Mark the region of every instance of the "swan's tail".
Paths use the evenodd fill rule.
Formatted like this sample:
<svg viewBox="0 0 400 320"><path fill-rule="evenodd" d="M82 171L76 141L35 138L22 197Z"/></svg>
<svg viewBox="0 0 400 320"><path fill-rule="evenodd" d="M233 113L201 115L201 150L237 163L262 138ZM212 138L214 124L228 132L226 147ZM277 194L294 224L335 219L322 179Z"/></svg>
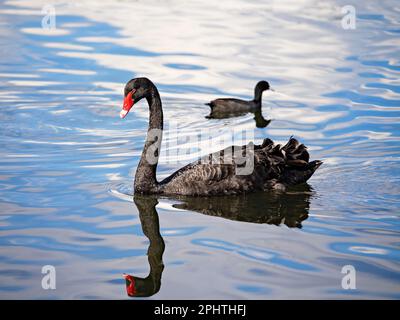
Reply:
<svg viewBox="0 0 400 320"><path fill-rule="evenodd" d="M277 172L276 173L280 176L279 180L286 185L293 185L306 182L321 165L324 162L317 160L309 162L310 157L307 148L304 144L300 144L295 138L291 137L287 143L282 148L280 144L275 145L271 139L265 139L261 145L255 147L262 149L267 153L272 165Z"/></svg>
<svg viewBox="0 0 400 320"><path fill-rule="evenodd" d="M302 161L303 165L309 162L309 154L307 150L307 148L304 144L300 144L295 138L291 137L290 138L286 145L281 148L285 152L287 165L288 164L293 163L294 165L299 164L299 166Z"/></svg>
<svg viewBox="0 0 400 320"><path fill-rule="evenodd" d="M286 184L292 185L306 182L314 173L321 165L323 162L319 160L309 162L310 158L307 148L304 144L300 144L297 140L291 137L286 145L282 149L285 153L285 164L286 166L282 176L282 181Z"/></svg>

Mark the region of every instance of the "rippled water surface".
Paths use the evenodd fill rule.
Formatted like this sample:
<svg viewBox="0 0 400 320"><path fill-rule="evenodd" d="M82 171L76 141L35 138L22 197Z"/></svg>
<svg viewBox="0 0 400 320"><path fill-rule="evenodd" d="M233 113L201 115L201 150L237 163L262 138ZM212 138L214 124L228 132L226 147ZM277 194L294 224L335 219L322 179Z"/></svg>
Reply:
<svg viewBox="0 0 400 320"><path fill-rule="evenodd" d="M400 172L399 168L400 142L400 7L398 1L364 1L356 6L356 30L344 30L341 25L343 1L220 1L205 5L203 1L81 1L74 3L55 1L56 29L42 30L42 9L49 1L0 1L0 298L76 299L126 298L124 272L146 280L137 280L146 296L169 299L190 298L265 299L288 298L400 298L400 292ZM135 76L146 76L155 82L163 99L165 130L158 175L160 179L199 156L227 145L223 138L236 136L237 130L249 131L257 144L267 137L282 143L293 135L307 145L313 159L321 159L324 163L307 185L294 188L284 194L262 193L239 197L202 199L132 198L132 182L144 142L149 111L144 101L137 104L125 120L118 119L124 83ZM251 97L255 83L262 79L268 80L274 89L263 95L263 116L273 121L264 128L256 128L252 114L226 119L206 119L209 109L204 103L220 96ZM45 264L56 267L57 290L43 290L41 269ZM356 270L356 290L344 290L341 285L344 265L352 265ZM192 139L203 129L213 138L212 143L193 146Z"/></svg>

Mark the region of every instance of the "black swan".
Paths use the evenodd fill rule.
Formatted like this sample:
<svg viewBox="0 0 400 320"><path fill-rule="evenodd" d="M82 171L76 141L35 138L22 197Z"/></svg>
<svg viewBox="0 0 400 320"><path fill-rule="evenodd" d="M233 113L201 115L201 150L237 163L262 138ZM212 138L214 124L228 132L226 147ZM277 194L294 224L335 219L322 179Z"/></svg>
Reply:
<svg viewBox="0 0 400 320"><path fill-rule="evenodd" d="M206 156L199 160L185 166L160 182L156 178L156 171L161 143L163 124L163 114L160 96L156 87L148 78L134 78L127 83L124 90L124 101L123 108L120 113L121 119L126 116L134 104L143 98L147 100L150 112L148 133L139 164L136 172L133 192L143 194L183 195L204 196L240 194L259 190L278 189L285 189L286 186L299 184L307 181L323 162L316 160L309 163L309 155L304 145L299 143L296 139L290 138L287 144L283 146L274 144L270 139L264 139L262 145L254 145L250 143L242 147L232 146L220 151ZM242 156L245 151L246 157Z"/></svg>
<svg viewBox="0 0 400 320"><path fill-rule="evenodd" d="M232 117L240 116L250 112L255 114L256 127L263 128L269 124L271 120L267 120L263 117L261 112L262 102L262 95L263 91L269 90L271 85L266 81L259 81L255 87L254 92L254 99L249 101L239 99L231 98L221 98L217 99L205 104L210 106L212 112L205 118L212 119L222 119Z"/></svg>

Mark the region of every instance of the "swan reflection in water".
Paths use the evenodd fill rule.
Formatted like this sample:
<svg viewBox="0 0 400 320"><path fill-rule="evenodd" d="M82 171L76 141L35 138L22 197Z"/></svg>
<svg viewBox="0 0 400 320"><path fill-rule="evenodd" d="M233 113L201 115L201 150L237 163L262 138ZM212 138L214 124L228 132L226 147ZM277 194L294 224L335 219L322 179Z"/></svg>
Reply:
<svg viewBox="0 0 400 320"><path fill-rule="evenodd" d="M161 284L161 277L164 267L162 259L165 247L164 241L160 233L159 218L156 209L158 202L156 196L150 196L134 195L134 202L138 209L141 224L144 235L149 239L149 245L147 254L150 267L150 274L145 278L124 274L124 277L126 281L126 288L128 296L133 297L148 297L153 295L159 291Z"/></svg>
<svg viewBox="0 0 400 320"><path fill-rule="evenodd" d="M278 225L284 224L289 227L302 228L302 222L308 218L310 202L314 194L311 187L306 183L289 189L285 192L266 192L247 194L239 196L201 197L187 197L181 196L172 200L177 202L173 207L242 222ZM159 218L156 209L158 202L158 197L153 195L133 195L134 202L138 209L141 224L144 235L148 238L150 243L147 252L150 269L149 275L143 278L132 275L125 274L127 295L131 297L148 297L154 295L160 290L162 273L164 268L163 260L162 260L165 247L164 241L160 233Z"/></svg>

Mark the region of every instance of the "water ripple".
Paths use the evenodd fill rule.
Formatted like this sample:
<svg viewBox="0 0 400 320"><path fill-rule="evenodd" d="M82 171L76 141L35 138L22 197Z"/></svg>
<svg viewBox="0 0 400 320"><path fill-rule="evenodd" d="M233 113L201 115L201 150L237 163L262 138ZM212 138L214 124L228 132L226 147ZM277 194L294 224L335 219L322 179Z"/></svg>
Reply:
<svg viewBox="0 0 400 320"><path fill-rule="evenodd" d="M235 207L236 199L227 202L240 218L246 213L269 210L276 224L243 223L230 216L226 219L214 218L208 205L197 210L176 206L176 201L160 198L156 207L161 233L166 245L163 258L165 269L160 290L153 297L170 299L227 298L382 298L399 299L399 229L400 93L398 47L398 11L393 1L366 3L357 15L357 30L344 30L340 25L342 4L337 1L275 1L271 3L221 0L206 6L200 0L187 3L150 1L98 2L83 0L76 4L57 5L57 29L41 29L41 1L6 1L1 6L0 111L0 298L89 299L126 298L121 274L130 270L146 276L155 255L145 256L154 249L154 238L147 240L142 224L149 217L140 213L133 201L133 179L142 149L148 122L148 108L142 100L123 122L119 118L124 83L135 76L147 76L157 84L163 101L165 128L158 173L159 180L199 156L231 144L241 130L249 131L257 144L267 137L283 144L292 134L306 144L313 158L323 160L324 164L310 181L311 194L300 193L301 202L296 205L256 196L246 207ZM255 128L252 114L222 120L205 118L210 108L203 103L222 96L251 99L255 82L268 79L275 91L263 94L263 117L273 120L266 128ZM37 281L44 264L54 264L63 275L61 292L43 292ZM344 292L340 286L342 266L349 264L357 268L358 290ZM287 217L295 216L300 207L302 229L290 230ZM194 142L200 132L206 132L207 143ZM138 12L133 23L127 12Z"/></svg>

